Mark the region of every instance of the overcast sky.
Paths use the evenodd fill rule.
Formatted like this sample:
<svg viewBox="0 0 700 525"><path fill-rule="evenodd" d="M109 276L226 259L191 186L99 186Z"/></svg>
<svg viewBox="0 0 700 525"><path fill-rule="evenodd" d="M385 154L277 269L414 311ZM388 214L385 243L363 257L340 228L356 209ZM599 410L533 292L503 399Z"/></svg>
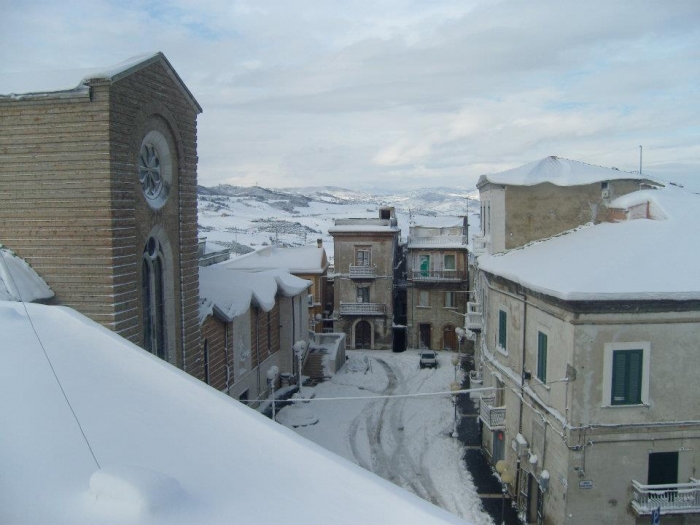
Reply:
<svg viewBox="0 0 700 525"><path fill-rule="evenodd" d="M221 183L272 186L334 185L364 189L418 188L424 186L473 186L480 174L501 171L551 154L629 171L639 169L639 145L643 145L643 172L700 190L700 1L620 0L553 1L409 0L336 1L286 0L108 1L52 2L0 0L0 72L109 66L141 52L163 51L205 110L198 120L199 181L206 186Z"/></svg>

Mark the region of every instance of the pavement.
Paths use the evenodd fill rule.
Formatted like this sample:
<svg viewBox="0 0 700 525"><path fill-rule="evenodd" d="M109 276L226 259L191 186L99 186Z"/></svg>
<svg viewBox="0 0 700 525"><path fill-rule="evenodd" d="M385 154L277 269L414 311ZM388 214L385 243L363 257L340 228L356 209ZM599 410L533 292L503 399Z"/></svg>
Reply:
<svg viewBox="0 0 700 525"><path fill-rule="evenodd" d="M485 511L491 516L496 524L515 525L522 525L512 504L511 497L503 497L502 485L494 469L482 453L481 444L481 429L479 425L477 403L473 402L468 394L460 394L457 401L460 417L457 430L458 438L465 448L463 459L474 481L475 486ZM462 368L464 372L464 379L461 386L464 390L470 388L469 372L474 369L473 359L466 358L462 362Z"/></svg>

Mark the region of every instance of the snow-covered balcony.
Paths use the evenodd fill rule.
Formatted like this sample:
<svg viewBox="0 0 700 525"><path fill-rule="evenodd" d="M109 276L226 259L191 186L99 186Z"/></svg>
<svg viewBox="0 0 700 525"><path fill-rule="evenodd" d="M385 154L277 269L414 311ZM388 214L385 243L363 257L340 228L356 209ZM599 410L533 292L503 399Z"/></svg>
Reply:
<svg viewBox="0 0 700 525"><path fill-rule="evenodd" d="M462 235L437 235L433 236L408 236L408 248L438 248L442 247L449 248L466 248L467 242L467 237Z"/></svg>
<svg viewBox="0 0 700 525"><path fill-rule="evenodd" d="M409 279L414 281L433 282L458 282L466 280L466 270L448 270L444 269L430 270L422 270L418 269L409 271Z"/></svg>
<svg viewBox="0 0 700 525"><path fill-rule="evenodd" d="M470 330L482 330L483 325L482 310L482 304L475 302L468 302L467 305L466 324L466 328Z"/></svg>
<svg viewBox="0 0 700 525"><path fill-rule="evenodd" d="M490 235L474 235L472 241L472 246L473 252L476 256L480 256L488 253L488 247L490 243Z"/></svg>
<svg viewBox="0 0 700 525"><path fill-rule="evenodd" d="M661 508L661 514L681 514L700 513L700 481L692 478L688 483L683 483L659 485L644 485L632 479L633 495L632 508L637 515L650 515L656 508Z"/></svg>
<svg viewBox="0 0 700 525"><path fill-rule="evenodd" d="M482 397L480 401L480 418L483 422L490 430L499 429L504 429L505 427L506 406L498 407L494 407L493 404L495 400L495 396L490 396L488 397Z"/></svg>
<svg viewBox="0 0 700 525"><path fill-rule="evenodd" d="M346 303L340 302L340 315L385 315L386 311L386 305L377 303Z"/></svg>
<svg viewBox="0 0 700 525"><path fill-rule="evenodd" d="M349 268L349 275L351 279L372 279L376 278L376 266L350 265Z"/></svg>

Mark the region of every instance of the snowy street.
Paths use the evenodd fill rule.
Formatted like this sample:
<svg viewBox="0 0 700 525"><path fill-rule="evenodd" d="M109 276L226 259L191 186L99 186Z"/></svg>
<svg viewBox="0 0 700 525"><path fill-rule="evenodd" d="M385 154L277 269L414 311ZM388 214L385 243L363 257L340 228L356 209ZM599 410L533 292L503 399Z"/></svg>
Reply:
<svg viewBox="0 0 700 525"><path fill-rule="evenodd" d="M409 350L399 354L388 351L350 351L348 364L330 381L302 389L304 398L315 396L310 402L286 407L279 413L278 421L292 428L301 435L433 503L475 524L492 524L491 518L483 511L471 477L462 460L463 446L451 436L454 422L454 407L449 395L371 399L378 395L400 395L449 391L455 373L448 353L440 353L438 369L419 369L417 351ZM306 426L295 426L318 417L318 423Z"/></svg>

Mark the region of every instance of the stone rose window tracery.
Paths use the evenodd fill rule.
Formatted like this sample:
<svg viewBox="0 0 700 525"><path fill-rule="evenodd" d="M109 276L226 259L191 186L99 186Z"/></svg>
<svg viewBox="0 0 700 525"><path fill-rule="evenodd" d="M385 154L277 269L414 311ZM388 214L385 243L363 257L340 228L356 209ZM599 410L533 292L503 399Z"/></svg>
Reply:
<svg viewBox="0 0 700 525"><path fill-rule="evenodd" d="M172 182L172 161L170 149L167 140L160 132L152 129L144 138L141 145L139 156L139 180L144 196L151 207L158 210L166 203Z"/></svg>

